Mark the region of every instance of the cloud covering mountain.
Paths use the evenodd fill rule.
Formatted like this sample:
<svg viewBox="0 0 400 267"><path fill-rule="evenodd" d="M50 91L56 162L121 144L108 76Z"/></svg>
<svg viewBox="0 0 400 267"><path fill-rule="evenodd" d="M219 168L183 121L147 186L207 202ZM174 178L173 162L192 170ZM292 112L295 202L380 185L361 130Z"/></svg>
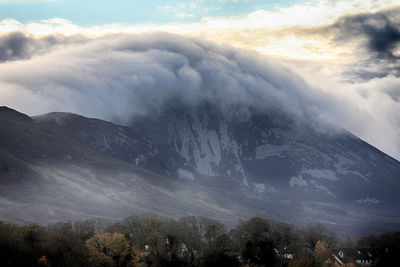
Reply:
<svg viewBox="0 0 400 267"><path fill-rule="evenodd" d="M219 103L220 108L235 115L246 116L246 110L236 110L238 105L264 110L269 108L278 107L307 122L310 117L318 118L321 124L338 124L395 157L400 158L400 119L397 115L400 111L400 105L397 91L400 84L400 79L393 75L354 84L339 83L327 77L322 77L252 52L215 44L196 38L163 33L143 34L110 34L99 37L51 35L44 37L37 37L19 32L0 35L0 47L4 48L0 56L0 94L1 104L13 107L29 114L38 114L57 110L74 112L88 116L101 118L127 124L136 116L159 111L162 106L169 101L178 99L195 106L201 104L203 100L209 100Z"/></svg>

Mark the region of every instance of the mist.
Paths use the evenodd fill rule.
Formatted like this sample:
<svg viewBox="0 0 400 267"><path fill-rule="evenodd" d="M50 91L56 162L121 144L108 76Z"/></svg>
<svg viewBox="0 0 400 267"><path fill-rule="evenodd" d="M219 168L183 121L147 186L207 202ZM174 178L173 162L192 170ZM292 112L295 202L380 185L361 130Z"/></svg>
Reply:
<svg viewBox="0 0 400 267"><path fill-rule="evenodd" d="M393 157L400 159L400 106L398 92L400 81L396 76L390 75L356 83L340 83L330 77L304 71L296 66L249 51L216 44L196 38L164 33L140 34L111 34L93 38L78 36L67 37L58 35L41 37L16 32L11 34L0 36L0 47L6 47L0 57L0 104L9 106L27 114L34 115L55 111L66 111L126 124L131 123L135 117L160 112L169 101L177 99L193 107L207 101L219 106L224 112L229 113L238 105L262 111L277 107L303 121L317 120L321 125L336 125L350 131Z"/></svg>

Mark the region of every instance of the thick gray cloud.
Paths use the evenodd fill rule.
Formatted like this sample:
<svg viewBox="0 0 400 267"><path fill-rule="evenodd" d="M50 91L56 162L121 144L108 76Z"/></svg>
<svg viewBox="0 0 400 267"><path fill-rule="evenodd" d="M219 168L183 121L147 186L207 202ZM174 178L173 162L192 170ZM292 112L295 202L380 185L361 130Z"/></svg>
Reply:
<svg viewBox="0 0 400 267"><path fill-rule="evenodd" d="M388 97L388 92L399 86L399 79L395 77L386 77L369 83L345 86L328 81L321 77L304 73L296 74L299 70L251 52L218 45L195 38L187 38L176 35L159 33L135 35L110 35L95 39L56 37L58 45L42 46L40 53L33 53L18 60L0 62L0 105L7 105L29 114L39 114L52 111L68 111L128 124L134 116L159 112L167 102L178 99L190 105L196 105L204 101L212 101L227 113L237 111L236 106L248 107L264 110L271 108L279 108L294 115L299 119L333 123L342 126L393 156L400 158L400 119L393 116L400 113L400 104L393 98ZM39 41L31 37L27 41L23 36L19 39L26 46ZM374 88L383 88L378 92ZM239 112L246 113L246 109Z"/></svg>
<svg viewBox="0 0 400 267"><path fill-rule="evenodd" d="M341 45L345 45L352 42L359 42L359 49L353 52L359 55L359 62L354 62L349 64L347 74L356 78L358 77L364 80L368 80L377 77L382 77L390 74L400 76L400 56L399 52L400 48L400 7L396 7L388 10L375 13L360 14L342 17L332 25L319 32L333 32L334 36L334 43Z"/></svg>
<svg viewBox="0 0 400 267"><path fill-rule="evenodd" d="M39 38L33 37L20 32L9 32L11 33L0 34L0 62L10 61L24 59L28 59L36 55L40 55L44 53L50 52L53 46L84 42L88 39L83 36L79 36L67 37L60 35L51 35Z"/></svg>
<svg viewBox="0 0 400 267"><path fill-rule="evenodd" d="M0 37L0 62L11 60L20 59L28 57L29 53L28 52L28 45L30 42L29 38L27 38L24 34L17 32L13 32L15 33L11 33L1 36Z"/></svg>
<svg viewBox="0 0 400 267"><path fill-rule="evenodd" d="M145 112L155 112L171 99L179 98L193 106L204 100L217 102L224 110L239 104L262 108L285 103L286 110L293 113L306 112L304 106L298 101L308 93L305 82L286 68L276 62L267 60L251 53L220 46L194 39L190 39L168 34L154 34L152 35L110 36L64 47L31 59L11 62L0 65L0 80L5 88L10 87L14 90L28 91L34 99L44 99L48 106L53 104L53 109L67 109L94 116L99 115L108 119L116 119L126 122L131 116ZM33 112L41 112L43 105L34 106L26 105Z"/></svg>
<svg viewBox="0 0 400 267"><path fill-rule="evenodd" d="M389 12L382 12L370 14L359 14L357 15L344 17L337 21L332 27L337 28L340 32L337 37L339 39L343 41L359 37L362 35L367 38L367 48L372 52L376 53L378 57L387 58L397 58L399 57L394 55L393 51L400 42L400 22L396 17L400 11L400 7Z"/></svg>

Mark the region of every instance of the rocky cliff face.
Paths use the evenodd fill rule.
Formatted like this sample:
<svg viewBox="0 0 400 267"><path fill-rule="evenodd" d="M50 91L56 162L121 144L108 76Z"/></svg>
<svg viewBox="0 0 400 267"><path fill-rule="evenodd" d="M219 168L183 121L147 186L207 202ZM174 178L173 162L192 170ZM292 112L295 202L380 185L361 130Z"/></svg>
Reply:
<svg viewBox="0 0 400 267"><path fill-rule="evenodd" d="M268 196L303 193L322 199L327 198L338 201L343 199L364 205L392 206L392 201L397 201L395 192L399 189L400 170L398 162L344 130L309 123L299 122L285 114L272 111L266 114L250 111L240 117L222 113L212 106L205 105L197 108L170 108L156 119L144 122L139 120L136 124L159 148L165 159L167 154L180 154L182 164L176 164L176 175L182 178L199 179L203 176L217 177L226 176L241 182L242 185L259 194ZM385 200L390 194L395 198Z"/></svg>

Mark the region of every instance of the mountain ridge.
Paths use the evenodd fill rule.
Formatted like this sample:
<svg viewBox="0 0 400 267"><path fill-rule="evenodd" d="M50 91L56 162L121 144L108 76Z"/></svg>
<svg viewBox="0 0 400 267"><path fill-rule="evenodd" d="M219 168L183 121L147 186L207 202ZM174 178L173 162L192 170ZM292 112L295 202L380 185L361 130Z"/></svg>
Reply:
<svg viewBox="0 0 400 267"><path fill-rule="evenodd" d="M10 185L6 178L11 176L4 167L0 168L2 187L0 206L0 217L18 221L30 221L24 214L32 212L36 204L45 215L32 217L31 221L47 222L62 218L76 219L87 216L99 216L121 218L128 213L140 213L153 212L170 216L181 216L191 214L212 216L230 224L241 218L259 215L304 225L317 222L325 223L336 232L362 232L366 229L379 229L396 227L400 212L397 208L400 202L397 193L400 187L400 163L354 136L345 132L341 135L324 135L316 130L290 125L291 120L280 119L255 113L238 121L234 119L227 120L218 110L185 108L177 109L149 119L135 119L129 127L97 119L91 119L71 113L53 113L35 116L28 120L22 115L16 117L24 119L21 127L0 130L0 155L4 166L8 164L11 169L18 165L10 159L10 155L30 167L18 177L36 176L41 185L49 183L44 193L32 183L25 182L36 190L26 194L31 200L31 205L22 199L13 197L16 193L27 192L24 178L20 187ZM0 125L4 125L16 118L7 111L0 115ZM25 203L25 208L10 215L9 200L14 204ZM15 138L34 150L26 148L19 152L13 148L17 142ZM54 204L49 204L58 193L65 197ZM32 156L38 156L41 149L48 152L38 160L32 160ZM82 207L82 202L94 208L94 213ZM40 192L46 196L42 201L34 199ZM60 209L66 205L68 212L59 215ZM30 132L25 138L20 132ZM155 192L160 202L153 200ZM113 211L103 211L112 205Z"/></svg>

